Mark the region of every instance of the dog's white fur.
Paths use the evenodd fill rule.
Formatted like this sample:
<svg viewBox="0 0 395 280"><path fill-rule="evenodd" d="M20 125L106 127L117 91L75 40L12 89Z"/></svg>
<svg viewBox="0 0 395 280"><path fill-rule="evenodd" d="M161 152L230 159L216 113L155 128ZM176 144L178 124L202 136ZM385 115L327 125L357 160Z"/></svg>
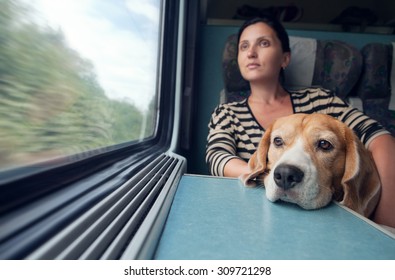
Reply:
<svg viewBox="0 0 395 280"><path fill-rule="evenodd" d="M295 114L277 120L267 129L260 143L258 148L249 161L250 173L240 177L246 186L252 186L263 181L267 198L271 201L281 200L297 204L306 209L317 209L325 206L333 199L368 218L372 214L378 202L381 186L377 170L370 154L353 132L343 123L329 116L321 114ZM296 168L304 174L300 182L295 182L293 186L288 188L279 187L274 178L276 167L285 165ZM276 138L282 140L281 145L275 145Z"/></svg>

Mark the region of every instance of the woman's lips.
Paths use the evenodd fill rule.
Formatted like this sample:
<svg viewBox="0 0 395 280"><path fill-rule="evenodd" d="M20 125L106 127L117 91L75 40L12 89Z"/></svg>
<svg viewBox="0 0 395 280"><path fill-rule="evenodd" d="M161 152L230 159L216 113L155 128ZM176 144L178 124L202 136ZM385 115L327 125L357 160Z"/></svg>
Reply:
<svg viewBox="0 0 395 280"><path fill-rule="evenodd" d="M251 70L258 68L260 65L257 63L249 63L248 65L247 63L247 68Z"/></svg>

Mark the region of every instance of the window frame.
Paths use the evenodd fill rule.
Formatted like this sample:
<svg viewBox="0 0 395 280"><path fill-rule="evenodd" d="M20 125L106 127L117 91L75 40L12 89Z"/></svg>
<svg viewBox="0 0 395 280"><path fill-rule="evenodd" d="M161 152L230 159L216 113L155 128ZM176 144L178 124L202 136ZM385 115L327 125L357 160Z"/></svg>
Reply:
<svg viewBox="0 0 395 280"><path fill-rule="evenodd" d="M0 215L56 191L66 187L71 184L100 173L103 181L113 178L121 173L128 167L133 166L133 173L139 171L151 159L168 150L172 142L174 122L176 91L178 39L179 31L180 1L169 1L163 0L161 10L161 30L157 78L157 96L158 108L155 135L142 141L133 141L126 143L69 156L56 160L52 160L3 172L4 177L0 179Z"/></svg>

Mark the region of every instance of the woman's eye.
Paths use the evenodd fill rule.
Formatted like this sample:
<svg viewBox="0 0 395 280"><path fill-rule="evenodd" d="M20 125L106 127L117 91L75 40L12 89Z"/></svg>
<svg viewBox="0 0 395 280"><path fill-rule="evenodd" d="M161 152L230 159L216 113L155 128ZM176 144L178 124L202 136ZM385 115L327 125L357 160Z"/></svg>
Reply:
<svg viewBox="0 0 395 280"><path fill-rule="evenodd" d="M239 49L243 51L248 49L248 44L244 43L242 43L241 45L240 43Z"/></svg>
<svg viewBox="0 0 395 280"><path fill-rule="evenodd" d="M282 138L280 137L276 137L273 139L273 143L276 147L280 147L284 145L284 142Z"/></svg>
<svg viewBox="0 0 395 280"><path fill-rule="evenodd" d="M325 140L319 140L317 143L317 147L322 150L325 151L329 151L333 149L333 146L329 141Z"/></svg>
<svg viewBox="0 0 395 280"><path fill-rule="evenodd" d="M266 40L263 40L259 42L259 45L262 47L266 47L270 45L270 42Z"/></svg>

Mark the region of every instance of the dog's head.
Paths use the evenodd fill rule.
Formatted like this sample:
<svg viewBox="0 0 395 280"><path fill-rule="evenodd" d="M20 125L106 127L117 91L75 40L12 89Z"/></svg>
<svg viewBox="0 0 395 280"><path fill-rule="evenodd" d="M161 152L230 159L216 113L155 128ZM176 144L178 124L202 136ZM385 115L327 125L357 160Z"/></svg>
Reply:
<svg viewBox="0 0 395 280"><path fill-rule="evenodd" d="M339 201L344 205L365 216L369 216L373 211L377 203L380 191L380 183L377 171L370 154L353 132L346 125L332 117L321 114L295 114L290 116L281 118L274 122L266 131L256 151L249 161L250 173L243 175L241 179L245 185L250 186L262 181L266 191L266 196L271 201L281 200L297 204L306 209L317 209L325 206L333 199Z"/></svg>

